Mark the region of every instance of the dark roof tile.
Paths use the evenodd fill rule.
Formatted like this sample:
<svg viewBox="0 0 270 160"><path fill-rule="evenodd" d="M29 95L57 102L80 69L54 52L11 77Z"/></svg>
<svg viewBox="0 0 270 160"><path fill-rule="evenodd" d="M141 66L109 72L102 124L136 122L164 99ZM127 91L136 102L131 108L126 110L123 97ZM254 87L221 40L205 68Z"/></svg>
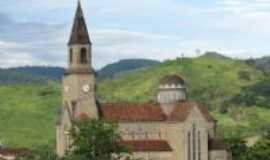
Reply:
<svg viewBox="0 0 270 160"><path fill-rule="evenodd" d="M166 120L166 117L164 113L163 115L162 109L158 106L154 104L133 104L124 103L120 104L106 104L101 106L100 109L101 118L107 121L111 121L128 122L147 121L162 121Z"/></svg>
<svg viewBox="0 0 270 160"><path fill-rule="evenodd" d="M185 82L183 78L178 75L168 75L164 76L162 79L161 77L160 84L162 85L164 85L168 84L170 85L175 84L173 85L181 84L181 85L185 84Z"/></svg>

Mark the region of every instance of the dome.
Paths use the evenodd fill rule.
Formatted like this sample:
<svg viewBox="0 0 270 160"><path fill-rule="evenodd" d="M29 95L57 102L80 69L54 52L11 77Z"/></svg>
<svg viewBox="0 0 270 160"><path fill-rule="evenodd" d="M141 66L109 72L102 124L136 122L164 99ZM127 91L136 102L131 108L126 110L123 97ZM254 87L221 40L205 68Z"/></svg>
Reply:
<svg viewBox="0 0 270 160"><path fill-rule="evenodd" d="M177 75L167 75L165 76L160 80L160 84L163 85L167 85L165 84L172 85L174 85L172 84L177 85L179 84L184 85L185 83L185 82L183 78Z"/></svg>

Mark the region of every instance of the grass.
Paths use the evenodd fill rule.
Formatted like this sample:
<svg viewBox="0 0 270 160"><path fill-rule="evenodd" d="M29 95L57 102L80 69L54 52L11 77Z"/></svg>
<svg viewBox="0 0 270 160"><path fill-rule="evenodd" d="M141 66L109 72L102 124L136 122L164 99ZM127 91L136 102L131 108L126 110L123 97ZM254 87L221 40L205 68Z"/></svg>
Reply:
<svg viewBox="0 0 270 160"><path fill-rule="evenodd" d="M29 147L35 145L50 143L54 143L55 125L56 115L57 109L60 105L60 101L59 88L55 86L46 87L40 86L35 86L28 85L24 86L1 86L0 89L0 139L4 145L16 147Z"/></svg>

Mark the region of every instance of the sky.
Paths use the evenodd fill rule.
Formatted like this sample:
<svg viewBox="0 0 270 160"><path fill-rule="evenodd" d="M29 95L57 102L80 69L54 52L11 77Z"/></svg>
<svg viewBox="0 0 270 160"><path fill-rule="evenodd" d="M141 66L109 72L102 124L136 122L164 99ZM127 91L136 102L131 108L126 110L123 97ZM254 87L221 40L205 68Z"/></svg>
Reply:
<svg viewBox="0 0 270 160"><path fill-rule="evenodd" d="M145 58L161 60L177 58L182 55L190 57L201 55L206 51L216 51L228 56L236 58L254 58L270 55L270 0L153 0L81 0L91 40L93 44L93 61L94 67L98 69L105 65L122 59L135 58ZM0 67L12 67L29 65L66 66L67 48L67 42L69 37L77 3L78 0L0 0Z"/></svg>

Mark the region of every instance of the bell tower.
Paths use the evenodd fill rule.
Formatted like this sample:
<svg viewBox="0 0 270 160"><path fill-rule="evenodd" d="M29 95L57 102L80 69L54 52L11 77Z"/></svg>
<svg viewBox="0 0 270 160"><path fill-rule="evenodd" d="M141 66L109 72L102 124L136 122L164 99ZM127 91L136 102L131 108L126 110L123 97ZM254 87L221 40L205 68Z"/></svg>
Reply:
<svg viewBox="0 0 270 160"><path fill-rule="evenodd" d="M84 73L91 73L92 69L92 65L91 63L92 59L91 54L92 56L92 44L90 40L86 24L81 6L80 1L78 1L78 6L76 12L72 29L70 37L68 44L69 53L68 56L69 61L68 64L68 72L71 73L79 73L77 72Z"/></svg>
<svg viewBox="0 0 270 160"><path fill-rule="evenodd" d="M80 1L78 1L78 4L71 33L70 38L68 44L68 66L64 75L62 83L63 87L62 94L62 105L60 114L57 126L57 131L56 135L57 139L57 154L62 157L69 146L70 138L68 132L71 126L71 122L79 119L86 116L94 119L98 119L98 111L96 102L95 91L96 86L95 81L95 73L92 67L92 44L90 40Z"/></svg>
<svg viewBox="0 0 270 160"><path fill-rule="evenodd" d="M90 40L86 24L80 2L78 0L78 4L71 33L70 38L68 44L68 67L66 71L65 75L63 79L63 89L64 87L63 96L63 104L66 103L69 105L74 119L76 119L83 114L91 118L98 118L95 94L95 73L92 67L92 44Z"/></svg>

